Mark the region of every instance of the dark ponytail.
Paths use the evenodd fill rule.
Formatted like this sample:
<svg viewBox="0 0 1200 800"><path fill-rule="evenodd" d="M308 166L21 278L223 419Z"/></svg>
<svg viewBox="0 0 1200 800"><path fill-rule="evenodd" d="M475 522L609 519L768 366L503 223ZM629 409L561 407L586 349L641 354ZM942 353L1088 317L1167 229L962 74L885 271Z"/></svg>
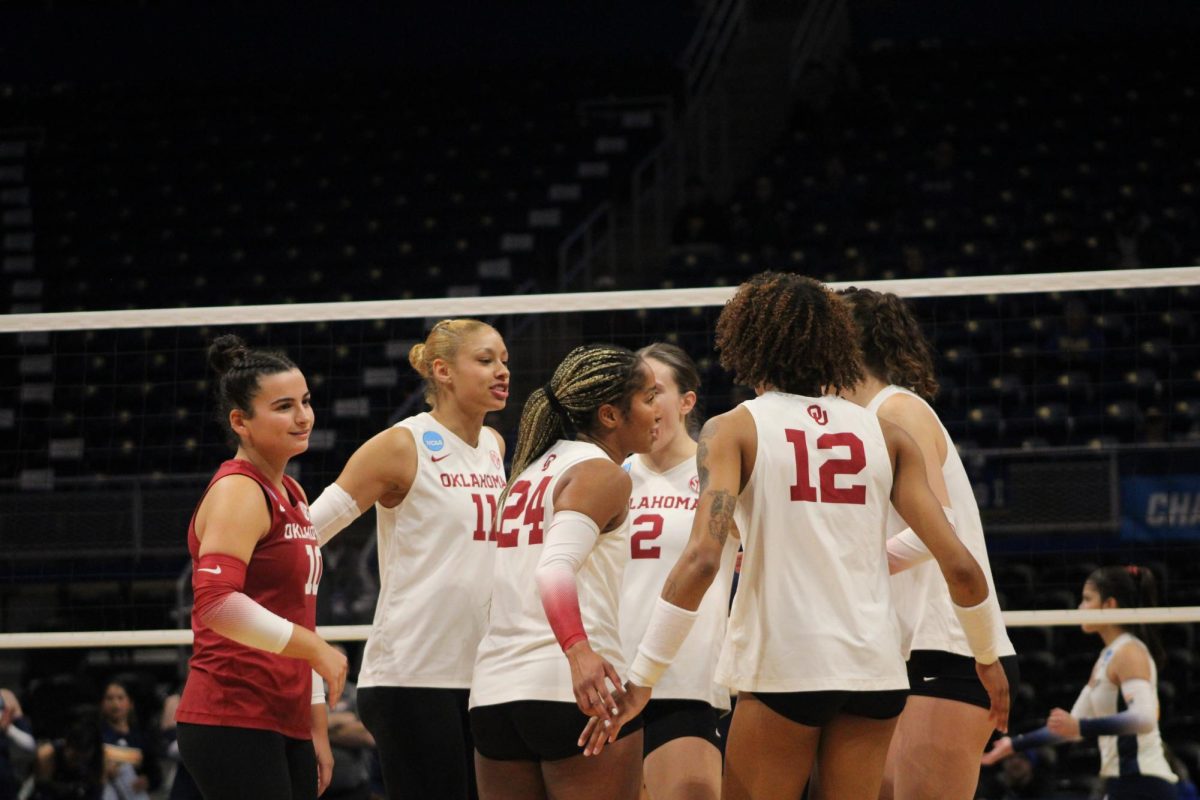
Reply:
<svg viewBox="0 0 1200 800"><path fill-rule="evenodd" d="M1146 567L1137 565L1120 566L1116 565L1098 568L1086 579L1094 585L1102 601L1114 598L1120 608L1154 607L1159 604L1157 584L1153 571ZM1131 628L1133 633L1145 643L1157 666L1161 668L1165 660L1165 651L1155 625L1137 624L1123 627Z"/></svg>
<svg viewBox="0 0 1200 800"><path fill-rule="evenodd" d="M260 377L296 369L296 365L282 353L250 349L240 337L230 334L215 337L208 350L208 364L217 376L215 391L217 421L226 434L227 442L234 447L239 446L239 439L229 423L230 412L235 408L241 410L248 418L253 416L253 399L258 394Z"/></svg>

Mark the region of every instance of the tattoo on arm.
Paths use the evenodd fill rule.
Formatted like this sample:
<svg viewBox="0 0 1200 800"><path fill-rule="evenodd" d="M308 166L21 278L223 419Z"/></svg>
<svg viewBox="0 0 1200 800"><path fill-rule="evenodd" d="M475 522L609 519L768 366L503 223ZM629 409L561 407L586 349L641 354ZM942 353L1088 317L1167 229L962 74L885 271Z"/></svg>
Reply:
<svg viewBox="0 0 1200 800"><path fill-rule="evenodd" d="M733 518L736 499L731 493L725 490L712 491L712 502L709 512L709 535L716 540L723 547L727 540L730 531L733 525Z"/></svg>
<svg viewBox="0 0 1200 800"><path fill-rule="evenodd" d="M709 454L709 442L715 435L719 426L719 421L714 418L705 423L701 431L696 454L698 479L699 483L699 494L703 495L708 486L710 469L708 464Z"/></svg>

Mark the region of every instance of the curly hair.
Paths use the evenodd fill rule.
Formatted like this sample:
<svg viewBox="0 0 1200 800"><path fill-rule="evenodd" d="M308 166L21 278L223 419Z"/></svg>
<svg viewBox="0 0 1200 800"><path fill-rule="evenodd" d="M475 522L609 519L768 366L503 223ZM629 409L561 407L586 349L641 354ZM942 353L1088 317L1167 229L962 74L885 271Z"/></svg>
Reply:
<svg viewBox="0 0 1200 800"><path fill-rule="evenodd" d="M932 350L909 306L895 294L851 287L838 293L849 303L859 330L864 363L868 371L885 382L910 389L927 401L933 402L940 388L935 376Z"/></svg>
<svg viewBox="0 0 1200 800"><path fill-rule="evenodd" d="M863 379L861 352L856 331L848 307L820 282L792 273L762 272L743 283L721 312L716 325L716 347L722 367L734 373L736 382L749 387L767 386L784 392L812 396L849 389Z"/></svg>

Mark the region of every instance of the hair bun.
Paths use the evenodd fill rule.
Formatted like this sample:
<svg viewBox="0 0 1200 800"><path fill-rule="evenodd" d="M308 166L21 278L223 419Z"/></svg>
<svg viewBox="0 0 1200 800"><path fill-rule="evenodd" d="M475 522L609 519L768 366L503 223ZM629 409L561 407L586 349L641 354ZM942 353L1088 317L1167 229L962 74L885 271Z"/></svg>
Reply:
<svg viewBox="0 0 1200 800"><path fill-rule="evenodd" d="M416 372L424 378L429 378L429 368L425 358L426 344L420 341L410 349L408 357L410 364Z"/></svg>
<svg viewBox="0 0 1200 800"><path fill-rule="evenodd" d="M241 338L232 334L225 334L214 338L208 350L208 361L211 368L219 375L225 374L240 361L245 359L249 353L249 349Z"/></svg>

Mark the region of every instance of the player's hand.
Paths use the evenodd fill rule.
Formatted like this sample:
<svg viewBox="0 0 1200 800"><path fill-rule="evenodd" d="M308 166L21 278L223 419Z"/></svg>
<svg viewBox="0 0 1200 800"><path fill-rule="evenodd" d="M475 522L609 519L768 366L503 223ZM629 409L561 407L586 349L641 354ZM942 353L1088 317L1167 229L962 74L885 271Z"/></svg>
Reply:
<svg viewBox="0 0 1200 800"><path fill-rule="evenodd" d="M313 742L316 756L318 776L317 796L322 795L329 785L332 779L334 764L334 758L328 738L314 737Z"/></svg>
<svg viewBox="0 0 1200 800"><path fill-rule="evenodd" d="M1002 737L995 742L991 750L983 754L981 760L982 766L989 766L993 765L1013 754L1012 741L1010 737Z"/></svg>
<svg viewBox="0 0 1200 800"><path fill-rule="evenodd" d="M1053 708L1047 722L1047 729L1052 733L1065 739L1072 740L1080 738L1080 729L1079 720L1062 708Z"/></svg>
<svg viewBox="0 0 1200 800"><path fill-rule="evenodd" d="M337 704L342 694L348 673L348 663L346 655L321 640L316 653L309 661L310 665L325 681L327 688L327 704L332 707Z"/></svg>
<svg viewBox="0 0 1200 800"><path fill-rule="evenodd" d="M626 682L625 690L618 693L618 702L619 712L609 725L604 725L600 719L594 717L589 720L577 743L583 749L583 755L587 756L598 755L607 743L614 742L623 726L638 715L645 707L651 696L651 689Z"/></svg>
<svg viewBox="0 0 1200 800"><path fill-rule="evenodd" d="M614 667L605 659L593 651L588 642L584 640L572 645L566 652L570 666L574 694L578 707L586 715L608 721L618 713L618 707L608 686L621 687L621 681Z"/></svg>
<svg viewBox="0 0 1200 800"><path fill-rule="evenodd" d="M986 666L976 661L976 670L979 678L987 692L991 703L989 716L994 728L1002 732L1007 732L1010 707L1010 689L1007 678L1000 661L998 660Z"/></svg>

